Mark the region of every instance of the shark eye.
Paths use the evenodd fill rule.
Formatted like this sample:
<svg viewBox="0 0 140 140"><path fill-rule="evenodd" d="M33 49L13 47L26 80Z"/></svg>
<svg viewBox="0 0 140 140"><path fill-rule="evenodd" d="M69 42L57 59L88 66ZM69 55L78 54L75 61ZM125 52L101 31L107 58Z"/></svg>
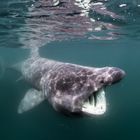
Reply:
<svg viewBox="0 0 140 140"><path fill-rule="evenodd" d="M102 85L104 82L103 78L102 80L99 81Z"/></svg>
<svg viewBox="0 0 140 140"><path fill-rule="evenodd" d="M100 78L99 81L100 84L103 84L104 83L104 79L102 78Z"/></svg>

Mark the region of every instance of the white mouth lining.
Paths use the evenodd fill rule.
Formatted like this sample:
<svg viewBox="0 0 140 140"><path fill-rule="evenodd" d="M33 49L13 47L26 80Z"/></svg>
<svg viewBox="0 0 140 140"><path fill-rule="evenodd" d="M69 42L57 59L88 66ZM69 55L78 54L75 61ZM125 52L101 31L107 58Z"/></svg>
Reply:
<svg viewBox="0 0 140 140"><path fill-rule="evenodd" d="M83 104L82 109L83 112L87 114L96 115L100 115L105 113L106 111L106 101L105 92L103 88L101 90L96 93L96 102L94 96L94 94L91 98L89 102L89 100Z"/></svg>

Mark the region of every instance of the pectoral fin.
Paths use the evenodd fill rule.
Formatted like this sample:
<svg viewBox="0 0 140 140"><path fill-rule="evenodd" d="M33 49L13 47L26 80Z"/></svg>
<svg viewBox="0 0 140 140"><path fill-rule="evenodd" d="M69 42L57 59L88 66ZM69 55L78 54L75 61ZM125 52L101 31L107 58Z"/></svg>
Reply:
<svg viewBox="0 0 140 140"><path fill-rule="evenodd" d="M39 104L43 101L45 100L44 94L40 91L33 89L29 89L31 90L28 90L24 97L21 101L18 108L18 113L22 113L31 109Z"/></svg>

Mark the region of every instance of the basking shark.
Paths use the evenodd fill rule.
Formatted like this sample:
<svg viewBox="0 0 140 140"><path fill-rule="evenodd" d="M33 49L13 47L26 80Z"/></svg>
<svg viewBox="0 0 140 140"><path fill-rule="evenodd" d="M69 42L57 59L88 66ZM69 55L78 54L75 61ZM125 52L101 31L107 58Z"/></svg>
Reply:
<svg viewBox="0 0 140 140"><path fill-rule="evenodd" d="M95 115L100 115L106 113L106 100L104 88L109 85L113 84L120 81L125 75L124 71L118 68L114 67L105 67L99 68L83 66L75 64L61 62L40 57L38 52L38 48L36 48L31 50L31 56L23 62L18 67L20 71L27 82L28 81L32 86L32 88L28 90L24 97L21 101L18 108L18 113L22 113L31 109L39 104L45 100L49 100L48 101L56 111L65 112L74 114L76 113L80 114Z"/></svg>

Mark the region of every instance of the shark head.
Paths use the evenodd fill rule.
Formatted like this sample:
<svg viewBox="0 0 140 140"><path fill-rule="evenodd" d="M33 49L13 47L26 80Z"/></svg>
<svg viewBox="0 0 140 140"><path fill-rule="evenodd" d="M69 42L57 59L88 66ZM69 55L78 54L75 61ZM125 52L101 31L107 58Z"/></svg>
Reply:
<svg viewBox="0 0 140 140"><path fill-rule="evenodd" d="M105 87L116 83L123 79L124 75L125 77L125 72L122 70L118 68L112 67L107 67L97 70L98 71L95 79L94 80L96 81L94 85L94 89L93 91L88 98L89 99L86 99L82 106L82 112L86 114L93 115L100 115L105 113L106 111L106 103L105 90L104 92Z"/></svg>
<svg viewBox="0 0 140 140"><path fill-rule="evenodd" d="M70 68L68 71L66 67L66 69L65 74L62 74L64 71L60 69L59 72L61 75L57 74L57 75L54 79L53 84L54 86L52 91L51 92L49 99L51 103L56 110L64 112L85 114L92 115L100 115L105 113L106 109L106 100L104 88L109 85L111 85L118 82L125 76L125 72L122 70L118 68L112 67L96 68L92 68L82 67L78 68L74 67L76 68ZM66 74L66 70L67 72L69 74Z"/></svg>

